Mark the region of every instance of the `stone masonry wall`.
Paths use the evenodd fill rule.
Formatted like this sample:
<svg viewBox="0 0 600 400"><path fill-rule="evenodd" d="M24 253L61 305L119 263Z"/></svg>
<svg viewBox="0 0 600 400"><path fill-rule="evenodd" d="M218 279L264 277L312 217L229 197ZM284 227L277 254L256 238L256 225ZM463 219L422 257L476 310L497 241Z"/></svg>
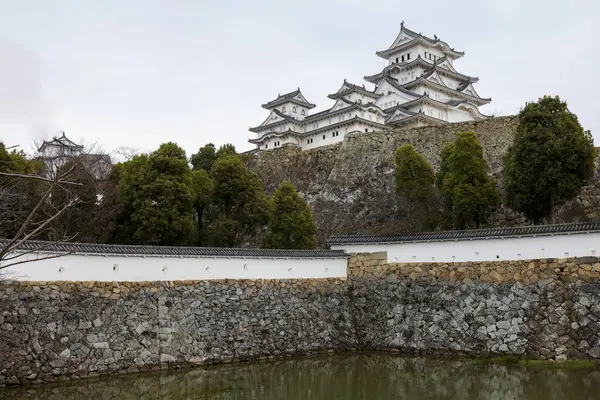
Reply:
<svg viewBox="0 0 600 400"><path fill-rule="evenodd" d="M386 263L386 253L354 254L349 261L348 279L192 281L178 282L105 283L85 282L0 282L0 385L33 383L119 373L285 355L354 349L377 350L396 350L429 354L514 354L546 359L600 359L600 258L554 259L487 262L407 264Z"/></svg>
<svg viewBox="0 0 600 400"><path fill-rule="evenodd" d="M457 132L472 131L476 133L484 149L484 155L494 177L501 173L503 156L512 142L518 122L518 118L510 116L478 121L408 129L352 134L345 137L343 142L306 151L291 147L261 152L253 168L263 180L267 192L272 193L284 180L290 180L310 204L319 227L319 239L321 244L333 233L342 234L363 233L384 234L398 232L402 227L402 217L398 212L394 188L395 150L403 144L412 144L436 170L439 166L441 150L448 144L454 141Z"/></svg>
<svg viewBox="0 0 600 400"><path fill-rule="evenodd" d="M22 283L0 282L0 384L14 384L93 376L124 371L129 372L172 366L191 365L290 354L324 351L355 346L345 280L337 279L270 281L217 281L165 283Z"/></svg>
<svg viewBox="0 0 600 400"><path fill-rule="evenodd" d="M357 341L366 348L393 349L423 353L514 354L546 359L600 359L600 259L592 258L458 263L386 264L385 254L355 254L349 264L350 283Z"/></svg>
<svg viewBox="0 0 600 400"><path fill-rule="evenodd" d="M403 144L412 144L437 171L439 167L441 150L448 144L454 141L458 132L472 131L476 133L484 151L484 156L493 176L500 182L503 169L503 158L516 133L518 117L508 116L479 121L378 132L350 134L340 143L304 151L291 147L261 152L251 167L261 176L267 193L272 193L282 181L290 180L310 205L319 228L319 242L323 245L331 234L393 234L405 229L405 217L399 210L394 188L395 150ZM579 198L565 206L556 218L557 223L600 218L600 168L594 183L584 190ZM491 226L510 226L527 224L526 218L502 207L490 220Z"/></svg>

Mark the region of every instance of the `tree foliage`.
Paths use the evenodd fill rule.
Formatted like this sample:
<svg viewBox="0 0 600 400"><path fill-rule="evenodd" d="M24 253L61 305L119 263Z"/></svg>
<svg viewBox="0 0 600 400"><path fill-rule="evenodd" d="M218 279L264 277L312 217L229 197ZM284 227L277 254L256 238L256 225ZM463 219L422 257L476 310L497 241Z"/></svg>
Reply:
<svg viewBox="0 0 600 400"><path fill-rule="evenodd" d="M101 240L97 222L107 217L99 215L98 191L94 177L76 157L74 159L66 163L58 169L58 174L66 174L69 170L70 180L79 185L61 186L55 186L44 206L45 214L51 214L61 209L76 197L77 203L67 209L49 225L45 238L54 241L59 241L67 239L73 239L83 242L92 242Z"/></svg>
<svg viewBox="0 0 600 400"><path fill-rule="evenodd" d="M448 217L455 229L464 229L470 227L480 227L485 221L497 203L499 195L494 181L487 173L487 165L483 157L483 150L474 132L458 133L455 142L446 146L441 153L441 160L440 171L437 178L437 184L444 199Z"/></svg>
<svg viewBox="0 0 600 400"><path fill-rule="evenodd" d="M29 179L17 179L16 177L0 176L0 237L10 238L14 236L24 221L34 208L40 197L43 190L43 186L40 181ZM18 174L29 175L34 174L40 170L40 164L35 161L28 159L22 151L18 152L14 150L10 152L5 148L4 144L0 141L0 172L12 174Z"/></svg>
<svg viewBox="0 0 600 400"><path fill-rule="evenodd" d="M561 101L559 97L546 96L535 102L526 104L519 114L519 124L513 144L509 149L505 158L504 177L504 187L507 205L521 212L538 224L545 216L553 223L555 208L578 195L587 180L593 173L595 153L592 138L589 132L585 133L579 122L577 116L568 110L566 102Z"/></svg>
<svg viewBox="0 0 600 400"><path fill-rule="evenodd" d="M268 203L263 188L262 182L255 173L251 172L243 163L239 156L226 153L220 156L212 167L211 174L214 186L213 193L213 204L214 210L212 218L214 222L212 229L213 246L239 246L244 235L250 235L255 234L257 230L265 226L268 221Z"/></svg>
<svg viewBox="0 0 600 400"><path fill-rule="evenodd" d="M398 148L395 154L395 161L396 167L395 174L396 192L401 195L411 200L418 201L425 201L431 196L434 189L435 177L433 169L421 154L415 151L413 145L407 144Z"/></svg>
<svg viewBox="0 0 600 400"><path fill-rule="evenodd" d="M272 214L264 241L263 246L269 248L314 249L317 245L317 237L316 239L317 226L312 216L310 208L306 202L296 191L291 182L284 182L280 186L274 193L272 201Z"/></svg>
<svg viewBox="0 0 600 400"><path fill-rule="evenodd" d="M215 145L212 143L208 143L208 144L200 148L199 151L191 156L191 162L193 170L203 170L207 172L210 172L213 164L217 158Z"/></svg>
<svg viewBox="0 0 600 400"><path fill-rule="evenodd" d="M435 175L433 169L421 154L416 151L412 145L406 144L397 149L395 156L395 182L396 192L398 196L400 211L405 215L405 219L407 223L407 229L411 231L432 230L436 229L439 224L439 204L438 197L435 187Z"/></svg>
<svg viewBox="0 0 600 400"><path fill-rule="evenodd" d="M197 227L197 239L196 243L199 247L204 244L206 235L206 230L205 226L207 218L207 213L212 203L213 189L213 183L211 178L205 170L201 169L199 170L192 171L191 182L191 186L193 198L193 205L195 212L195 216Z"/></svg>
<svg viewBox="0 0 600 400"><path fill-rule="evenodd" d="M140 243L158 245L187 245L194 241L195 223L194 224L192 183L190 171L185 152L174 143L170 142L161 145L158 149L149 155L139 155L124 163L120 182L121 214L120 223L121 232L118 236L118 241L128 243Z"/></svg>
<svg viewBox="0 0 600 400"><path fill-rule="evenodd" d="M238 155L234 145L229 143L228 143L221 146L220 146L216 153L216 157L217 159L228 155Z"/></svg>

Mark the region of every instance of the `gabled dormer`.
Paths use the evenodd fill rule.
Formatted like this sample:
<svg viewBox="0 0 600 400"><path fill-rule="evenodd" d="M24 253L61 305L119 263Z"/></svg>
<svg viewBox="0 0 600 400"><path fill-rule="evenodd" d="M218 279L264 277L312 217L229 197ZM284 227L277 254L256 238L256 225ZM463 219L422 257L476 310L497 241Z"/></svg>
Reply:
<svg viewBox="0 0 600 400"><path fill-rule="evenodd" d="M42 145L38 148L38 152L42 154L42 157L74 156L78 156L82 152L84 147L83 145L79 145L67 138L63 131L61 137L55 137L50 141L43 141Z"/></svg>
<svg viewBox="0 0 600 400"><path fill-rule="evenodd" d="M296 90L279 96L275 99L262 105L263 108L270 110L277 109L280 113L291 116L296 119L301 120L305 118L310 110L316 107L316 105L308 102L301 92L300 87Z"/></svg>
<svg viewBox="0 0 600 400"><path fill-rule="evenodd" d="M396 38L388 49L375 52L378 56L388 60L390 64L401 62L407 62L415 59L419 56L427 58L423 49L434 49L440 56L444 56L452 60L462 57L464 52L457 51L452 48L445 42L441 40L435 35L433 39L411 30L404 26L404 21L402 21L400 31ZM429 50L428 55L433 52ZM437 57L432 59L435 61Z"/></svg>

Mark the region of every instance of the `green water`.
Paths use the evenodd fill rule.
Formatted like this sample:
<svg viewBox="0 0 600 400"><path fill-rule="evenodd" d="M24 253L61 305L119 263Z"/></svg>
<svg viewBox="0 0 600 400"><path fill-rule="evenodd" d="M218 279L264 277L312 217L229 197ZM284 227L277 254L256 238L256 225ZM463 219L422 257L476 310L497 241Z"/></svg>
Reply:
<svg viewBox="0 0 600 400"><path fill-rule="evenodd" d="M130 375L65 383L0 390L0 399L54 399L58 400L81 399L116 399L129 400L164 399L231 400L235 399L286 400L306 399L310 400L381 399L432 400L454 399L535 400L573 400L600 399L600 369L564 369L493 365L469 362L414 358L383 354L351 354L327 357L235 364L183 371Z"/></svg>

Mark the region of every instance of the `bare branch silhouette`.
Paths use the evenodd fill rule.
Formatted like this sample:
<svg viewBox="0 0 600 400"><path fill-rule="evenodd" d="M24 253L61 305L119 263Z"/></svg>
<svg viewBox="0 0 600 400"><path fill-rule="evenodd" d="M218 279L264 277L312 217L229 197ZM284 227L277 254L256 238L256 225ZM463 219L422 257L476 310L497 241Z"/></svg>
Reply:
<svg viewBox="0 0 600 400"><path fill-rule="evenodd" d="M15 265L64 256L69 253L54 254L33 259L18 259L33 253L38 252L44 248L37 247L35 250L24 250L24 244L35 239L45 231L49 226L53 222L71 208L80 203L81 200L75 195L67 199L67 201L59 206L51 208L49 212L44 210L44 206L47 206L52 195L57 189L68 191L68 187L73 186L80 186L81 184L73 181L74 166L63 173L58 171L53 179L37 177L39 176L8 173L0 173L0 175L16 179L29 179L41 182L47 186L39 199L27 216L11 239L3 240L0 244L0 270L2 270ZM3 219L7 218L8 213L0 213L0 218ZM71 241L73 237L63 237L63 241Z"/></svg>

